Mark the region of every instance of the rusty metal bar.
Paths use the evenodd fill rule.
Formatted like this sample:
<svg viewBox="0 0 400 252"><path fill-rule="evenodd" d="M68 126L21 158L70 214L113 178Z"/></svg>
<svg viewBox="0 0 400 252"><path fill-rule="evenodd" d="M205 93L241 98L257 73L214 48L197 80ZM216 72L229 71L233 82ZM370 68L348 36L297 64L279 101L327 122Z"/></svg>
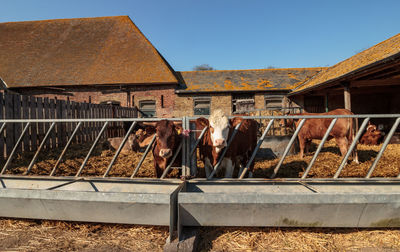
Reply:
<svg viewBox="0 0 400 252"><path fill-rule="evenodd" d="M14 147L8 158L6 163L3 168L0 174L3 174L9 165L17 149L30 125L30 122L28 122L24 128ZM5 124L4 122L3 126Z"/></svg>
<svg viewBox="0 0 400 252"><path fill-rule="evenodd" d="M307 176L311 168L316 160L317 157L322 149L323 146L329 136L329 135L333 128L335 124L338 119L339 118L334 118L336 119L333 119L328 128L316 151L306 170L301 178L301 179L305 179Z"/></svg>
<svg viewBox="0 0 400 252"><path fill-rule="evenodd" d="M174 154L174 155L171 160L169 164L164 171L161 177L159 178L163 179L165 178L172 166L175 160L182 148L183 144L183 138L179 146L178 147L178 148Z"/></svg>
<svg viewBox="0 0 400 252"><path fill-rule="evenodd" d="M209 179L213 178L217 170L221 164L226 153L232 142L234 138L237 133L238 130L242 124L243 121L236 126L232 134L232 135L222 153L219 160L218 161L213 170L207 179Z"/></svg>
<svg viewBox="0 0 400 252"><path fill-rule="evenodd" d="M50 127L41 143L35 154L30 163L26 172L25 171L25 175L29 174L37 158L39 153L43 147L47 140L50 134L50 133L54 127L55 126L55 122L53 122Z"/></svg>
<svg viewBox="0 0 400 252"><path fill-rule="evenodd" d="M397 118L389 133L384 142L381 148L369 170L365 178L370 178L375 168L382 156L393 135L395 132L400 122L400 118Z"/></svg>
<svg viewBox="0 0 400 252"><path fill-rule="evenodd" d="M134 178L136 175L138 171L145 159L152 146L153 145L156 138L156 134L155 133L151 141L147 147L143 155L142 156L142 157L135 169L132 175L131 174L131 178Z"/></svg>
<svg viewBox="0 0 400 252"><path fill-rule="evenodd" d="M340 173L345 166L347 162L348 159L357 143L358 139L360 138L370 119L368 116L367 118L365 118L361 126L349 148L338 169L333 178L336 179L339 177Z"/></svg>
<svg viewBox="0 0 400 252"><path fill-rule="evenodd" d="M106 171L103 176L104 177L108 176L109 173L112 167L120 153L128 139L131 133L135 126L136 126L137 122L136 121L132 123L122 142L119 147L110 163Z"/></svg>
<svg viewBox="0 0 400 252"><path fill-rule="evenodd" d="M106 122L105 122L101 130L97 136L88 153L81 166L79 170L75 176L76 177L78 177L81 173L88 160L94 149L99 140L100 140L101 136L105 130L109 123L108 121Z"/></svg>
<svg viewBox="0 0 400 252"><path fill-rule="evenodd" d="M69 139L60 156L53 168L50 174L50 176L53 176L61 161L67 150L71 144L79 128L82 124L82 122L78 122L78 123Z"/></svg>
<svg viewBox="0 0 400 252"><path fill-rule="evenodd" d="M251 164L255 158L256 155L267 134L274 122L274 119L273 119L269 121L269 122L260 139L259 139L256 147L252 154L252 155L250 159L246 165L246 166L244 169L240 175L239 173L239 179L243 179Z"/></svg>
<svg viewBox="0 0 400 252"><path fill-rule="evenodd" d="M301 119L300 123L292 137L287 146L282 156L282 157L277 165L274 169L273 173L271 176L271 178L275 178L280 168L283 163L283 162L289 151L295 140L297 136L304 124L306 120L307 119Z"/></svg>

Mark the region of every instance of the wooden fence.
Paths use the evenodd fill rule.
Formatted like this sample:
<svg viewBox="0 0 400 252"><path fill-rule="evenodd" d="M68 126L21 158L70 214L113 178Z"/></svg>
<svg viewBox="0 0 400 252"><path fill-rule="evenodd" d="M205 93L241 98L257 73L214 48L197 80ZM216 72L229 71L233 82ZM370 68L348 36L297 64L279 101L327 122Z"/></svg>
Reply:
<svg viewBox="0 0 400 252"><path fill-rule="evenodd" d="M68 119L91 118L133 118L137 117L137 109L117 106L74 102L54 99L0 93L0 119ZM37 150L51 124L52 123L32 123L29 128L17 150L18 153ZM0 135L0 159L4 159L10 154L22 132L23 129L26 124L16 123L8 123L5 129ZM78 123L56 123L55 127L52 131L44 147L46 149L56 148L65 146L77 124ZM93 122L88 122L82 124L74 140L75 143L84 143L89 141L93 141L101 129L103 123ZM124 132L122 123L110 123L103 137L110 137L121 136Z"/></svg>

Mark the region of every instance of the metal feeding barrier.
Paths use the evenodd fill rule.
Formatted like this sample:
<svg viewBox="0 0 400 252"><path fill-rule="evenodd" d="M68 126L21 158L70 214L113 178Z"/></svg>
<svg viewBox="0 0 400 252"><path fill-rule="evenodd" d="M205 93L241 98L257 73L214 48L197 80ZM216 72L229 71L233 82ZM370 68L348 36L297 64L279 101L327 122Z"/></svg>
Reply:
<svg viewBox="0 0 400 252"><path fill-rule="evenodd" d="M190 132L188 136L183 136L177 152L173 153L173 159L167 166L160 179L146 178L136 178L137 174L156 139L155 134L129 177L110 177L111 172L120 154L130 135L138 124L145 121L157 122L164 119L158 118L85 119L17 120L1 120L0 136L7 132L10 124L19 124L24 126L14 146L8 154L0 174L0 216L9 217L138 224L153 225L166 225L170 227L170 241L177 228L180 236L183 226L283 226L306 227L314 226L325 227L400 227L400 174L393 178L373 178L372 174L400 123L400 114L385 115L301 116L259 116L242 118L266 121L266 126L257 142L256 147L237 179L214 178L221 166L223 160L241 125L236 125L209 178L197 178L197 147L208 129L196 130L193 122L199 117L168 118L182 124L183 131ZM332 178L309 178L308 175L335 125L340 118L348 118L352 120L363 119L361 125L335 173ZM374 118L382 118L394 122L365 177L361 178L344 178L340 175L369 121ZM332 119L325 134L301 177L295 178L279 178L279 172L299 133L307 121L316 118L328 118ZM268 134L275 122L284 119L300 119L298 126L289 140L270 178L245 178L246 175L263 143L269 139ZM123 122L131 123L120 144L101 176L97 177L82 176L84 170L97 145L105 133L109 124ZM87 123L94 123L102 124L75 176L54 176L82 127ZM68 138L55 164L47 176L30 176L40 153L57 125L67 123L75 125ZM48 128L25 172L20 175L6 174L25 136L29 133L31 124L50 123ZM180 151L182 155L182 167L179 167L183 179L165 179L172 166ZM195 131L201 132L196 139Z"/></svg>

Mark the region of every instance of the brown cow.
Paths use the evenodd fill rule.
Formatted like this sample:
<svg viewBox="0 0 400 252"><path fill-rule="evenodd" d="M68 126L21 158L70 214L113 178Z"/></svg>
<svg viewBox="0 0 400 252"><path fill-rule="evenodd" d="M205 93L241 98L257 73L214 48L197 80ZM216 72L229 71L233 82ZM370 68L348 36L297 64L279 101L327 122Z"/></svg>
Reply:
<svg viewBox="0 0 400 252"><path fill-rule="evenodd" d="M124 137L114 137L112 138L108 138L106 142L104 143L104 147L113 150L117 150L122 143ZM130 150L131 151L134 150L135 142L135 136L131 135L130 135L125 144L121 150L120 154L128 154Z"/></svg>
<svg viewBox="0 0 400 252"><path fill-rule="evenodd" d="M363 135L360 140L360 143L366 145L378 145L380 142L383 135L381 131L377 129L376 125L369 123L369 124L367 127L366 131Z"/></svg>
<svg viewBox="0 0 400 252"><path fill-rule="evenodd" d="M154 167L157 177L161 177L164 171L168 165L171 161L173 156L177 150L182 140L181 126L175 125L173 121L166 120L162 120L155 123L156 140L153 146ZM180 152L175 160L173 166L181 166L182 162L182 157Z"/></svg>
<svg viewBox="0 0 400 252"><path fill-rule="evenodd" d="M225 177L232 177L234 166L240 166L239 176L247 163L257 143L257 135L258 125L256 121L251 119L244 119L237 117L230 120L228 118L221 110L215 110L208 120L204 118L198 118L196 121L196 129L201 130L206 126L210 127L206 131L201 142L199 143L200 157L203 161L205 168L206 176L209 177L213 168L217 163L221 154L223 149L227 146L227 142L233 133L235 127L241 122L242 123L223 160L220 166L225 168ZM251 177L253 172L254 162L249 169L249 177ZM196 137L200 134L199 130Z"/></svg>
<svg viewBox="0 0 400 252"><path fill-rule="evenodd" d="M318 118L316 119L307 119L305 122L298 135L300 150L299 156L302 158L304 157L304 149L308 150L309 145L313 139L322 139L326 132L333 118ZM328 140L334 137L343 157L347 153L348 149L354 138L353 123L353 118L340 118L336 121L335 125L329 135ZM294 115L353 115L353 113L346 109L337 109L324 113L311 113L291 114ZM285 120L288 126L289 125L294 123L297 128L301 120L297 119L285 119L281 121L281 127ZM355 153L354 161L358 164L358 157L357 152L355 147L354 151Z"/></svg>

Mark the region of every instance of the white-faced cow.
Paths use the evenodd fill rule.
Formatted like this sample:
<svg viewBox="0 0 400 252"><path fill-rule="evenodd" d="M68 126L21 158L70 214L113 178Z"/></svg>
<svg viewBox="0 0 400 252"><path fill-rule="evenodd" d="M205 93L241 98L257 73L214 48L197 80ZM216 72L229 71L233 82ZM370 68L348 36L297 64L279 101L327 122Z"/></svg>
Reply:
<svg viewBox="0 0 400 252"><path fill-rule="evenodd" d="M215 110L211 115L208 120L204 118L198 118L196 121L196 129L199 130L203 129L208 126L201 142L199 143L200 157L203 161L207 178L211 173L213 168L217 163L224 148L226 148L228 140L233 133L235 127L241 122L242 122L231 144L228 149L224 158L221 164L221 168L225 168L225 177L232 177L235 165L241 167L239 174L247 163L257 143L257 135L258 125L256 121L251 119L244 119L237 117L229 120L222 110ZM253 172L254 162L249 169L249 177L251 177ZM200 134L198 130L197 137Z"/></svg>
<svg viewBox="0 0 400 252"><path fill-rule="evenodd" d="M322 139L326 132L333 118L314 118L312 119L307 119L305 122L298 135L300 150L299 156L303 159L304 153L304 149L307 153L309 145L313 139ZM348 149L354 138L353 123L353 118L339 118L336 122L334 126L329 135L328 140L334 137L343 157L347 153ZM346 109L337 109L324 113L312 113L290 114L293 115L353 115L353 113ZM297 128L301 120L297 119L284 119L280 121L282 127L285 123L288 126L295 124L296 128ZM354 154L355 156L353 160L358 164L358 157L356 147L354 149Z"/></svg>

